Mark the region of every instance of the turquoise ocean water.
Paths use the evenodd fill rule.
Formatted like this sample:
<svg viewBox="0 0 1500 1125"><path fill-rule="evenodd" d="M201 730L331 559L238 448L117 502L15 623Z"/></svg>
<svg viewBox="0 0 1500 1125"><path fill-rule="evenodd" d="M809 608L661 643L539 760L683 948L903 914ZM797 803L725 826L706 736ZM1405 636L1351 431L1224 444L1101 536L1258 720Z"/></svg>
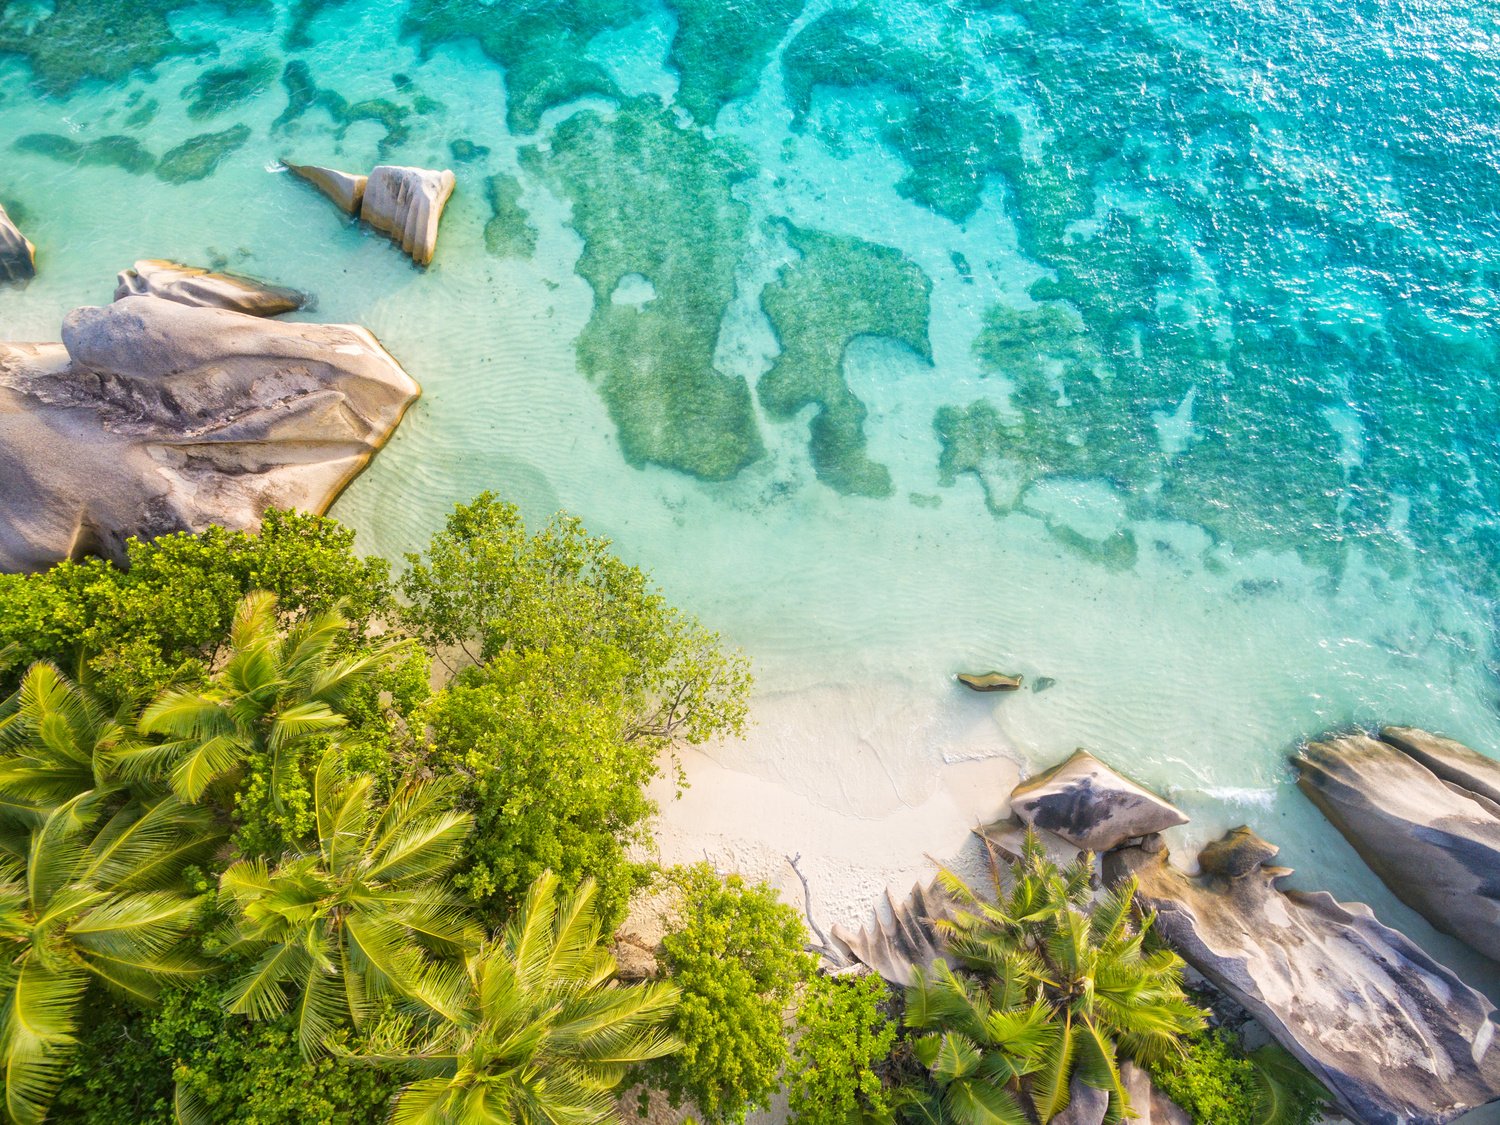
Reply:
<svg viewBox="0 0 1500 1125"><path fill-rule="evenodd" d="M0 198L39 248L39 278L0 293L0 337L52 340L68 307L109 300L115 272L142 256L221 266L313 291L316 318L369 325L427 391L391 444L334 508L371 550L397 555L424 540L453 502L493 487L537 518L570 508L755 659L765 728L715 757L843 813L874 817L922 800L947 762L997 753L1040 766L1083 744L1168 792L1196 816L1188 841L1245 820L1284 846L1303 883L1366 899L1490 989L1498 979L1392 901L1292 786L1285 757L1300 739L1355 722L1425 724L1500 754L1495 622L1500 536L1500 11L1459 0L739 0L377 0L373 2L0 0ZM378 161L453 168L459 177L432 269L423 272L276 167L281 158L365 171ZM1052 686L998 699L962 695L951 673L991 665Z"/></svg>

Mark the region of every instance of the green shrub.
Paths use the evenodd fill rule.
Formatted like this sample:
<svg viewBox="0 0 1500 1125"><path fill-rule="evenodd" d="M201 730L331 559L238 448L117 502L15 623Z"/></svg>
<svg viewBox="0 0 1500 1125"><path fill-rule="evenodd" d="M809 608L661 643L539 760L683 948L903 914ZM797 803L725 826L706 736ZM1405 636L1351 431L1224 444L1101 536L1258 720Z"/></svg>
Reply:
<svg viewBox="0 0 1500 1125"><path fill-rule="evenodd" d="M790 1120L794 1125L848 1125L852 1122L887 1119L892 1109L877 1069L888 1059L896 1037L896 1028L882 1009L891 996L879 975L871 974L856 978L815 976L806 986L798 1012L799 1035L793 1047L794 1062L788 1081Z"/></svg>
<svg viewBox="0 0 1500 1125"><path fill-rule="evenodd" d="M673 872L670 877L681 899L676 925L663 940L663 961L682 994L670 1029L684 1045L677 1055L651 1067L648 1074L676 1106L689 1099L708 1122L741 1122L749 1110L766 1108L779 1087L781 1074L790 1056L786 1020L798 986L812 977L816 959L804 951L806 935L800 916L764 884L748 885L736 874L722 880L706 863Z"/></svg>
<svg viewBox="0 0 1500 1125"><path fill-rule="evenodd" d="M227 636L236 607L247 592L261 588L277 594L283 614L294 616L325 611L341 600L352 620L351 635L360 636L373 617L390 612L388 566L383 559L360 559L353 551L354 533L330 519L296 512L270 511L257 535L215 527L198 534L171 534L149 542L129 541L127 569L98 558L67 561L39 574L0 574L0 696L11 691L24 668L39 659L50 659L70 671L85 657L95 688L118 703L152 694L172 680L201 676Z"/></svg>
<svg viewBox="0 0 1500 1125"><path fill-rule="evenodd" d="M1157 1087L1188 1114L1196 1125L1311 1125L1320 1120L1327 1093L1287 1051L1272 1043L1247 1056L1236 1038L1222 1030L1199 1034L1185 1041L1183 1054L1151 1066L1151 1075Z"/></svg>
<svg viewBox="0 0 1500 1125"><path fill-rule="evenodd" d="M391 1072L332 1057L304 1060L290 1016L256 1023L224 1012L220 982L209 981L188 992L170 994L150 1026L150 1038L166 1072L175 1080L177 1102L186 1108L185 1122L210 1122L216 1125L308 1125L385 1121L387 1107L401 1080Z"/></svg>
<svg viewBox="0 0 1500 1125"><path fill-rule="evenodd" d="M645 839L645 824L657 807L643 789L659 770L656 750L649 743L624 737L624 704L617 692L622 659L613 648L596 645L527 652L501 652L485 665L465 671L433 699L427 711L433 767L438 773L453 772L463 779L465 803L476 821L453 881L497 923L513 909L544 870L551 870L571 889L591 874L599 885L596 911L610 933L622 921L630 896L647 881L649 866L629 860L628 847Z"/></svg>
<svg viewBox="0 0 1500 1125"><path fill-rule="evenodd" d="M1254 1069L1235 1039L1223 1031L1217 1030L1200 1034L1184 1041L1184 1052L1181 1057L1168 1059L1150 1068L1153 1079L1158 1088L1189 1114L1196 1125L1246 1125L1255 1095Z"/></svg>
<svg viewBox="0 0 1500 1125"><path fill-rule="evenodd" d="M381 1122L401 1078L386 1071L326 1057L308 1063L300 1055L295 1032L286 1018L259 1024L223 1012L219 980L206 980L185 991L167 993L159 1012L142 1014L100 994L93 998L78 1049L48 1119L82 1125L174 1125L174 1084L188 1114L182 1120L220 1125L349 1125Z"/></svg>

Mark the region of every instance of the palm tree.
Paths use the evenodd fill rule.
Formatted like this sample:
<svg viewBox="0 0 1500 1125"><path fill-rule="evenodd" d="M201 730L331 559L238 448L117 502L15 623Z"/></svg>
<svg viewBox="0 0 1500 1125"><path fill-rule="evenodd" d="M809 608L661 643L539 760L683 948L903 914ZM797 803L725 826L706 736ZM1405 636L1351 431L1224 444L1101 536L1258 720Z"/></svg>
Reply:
<svg viewBox="0 0 1500 1125"><path fill-rule="evenodd" d="M339 610L304 619L280 633L276 598L272 593L257 591L247 594L236 611L230 634L228 658L205 689L168 689L146 708L138 726L143 734L167 736L165 750L176 756L170 779L173 790L184 800L198 801L211 782L235 773L251 762L269 763L273 800L285 790L285 774L297 764L297 750L317 736L336 736L348 723L338 709L356 688L368 682L383 664L390 650L382 647L355 656L337 657L335 647L347 631L347 620Z"/></svg>
<svg viewBox="0 0 1500 1125"><path fill-rule="evenodd" d="M198 975L205 968L185 946L201 902L177 887L184 864L199 860L216 842L210 815L167 796L150 806L133 804L100 821L101 794L84 793L49 813L30 832L24 861L0 858L0 1037L6 1113L20 1125L41 1122L68 1061L84 993L92 978L133 1000L150 1003L165 981Z"/></svg>
<svg viewBox="0 0 1500 1125"><path fill-rule="evenodd" d="M105 796L121 790L124 784L148 777L164 760L160 749L134 736L133 722L125 711L110 713L84 686L75 683L49 662L36 662L27 671L18 690L0 705L0 813L29 826L86 791Z"/></svg>
<svg viewBox="0 0 1500 1125"><path fill-rule="evenodd" d="M926 1062L940 1086L951 1091L954 1072L973 1082L982 1078L981 1064L1000 1074L1004 1068L990 1061L986 1046L1013 1054L1015 1062L1001 1083L1044 1124L1068 1106L1070 1084L1074 1078L1109 1095L1108 1123L1122 1122L1130 1107L1118 1065L1122 1057L1149 1064L1180 1050L1181 1037L1203 1028L1206 1014L1189 1002L1181 987L1182 961L1168 949L1146 947L1152 916L1137 917L1133 909L1134 881L1101 894L1093 886L1093 856L1085 854L1063 870L1047 859L1039 840L1029 832L1020 857L1009 869L1010 890L1006 891L999 862L992 862L995 902L986 901L953 874L944 872L941 884L958 906L952 918L939 922L947 957L959 974L943 966L932 980L920 978L912 991L917 1026L939 1029L939 1047L927 1047ZM1049 1028L1038 1056L1031 1021L1040 1012ZM961 1114L954 1119L972 1125L988 1120L983 1114ZM1006 1034L1022 1049L1007 1047Z"/></svg>
<svg viewBox="0 0 1500 1125"><path fill-rule="evenodd" d="M410 784L386 802L376 802L372 777L347 775L342 753L333 748L322 755L314 781L317 850L287 857L272 868L262 859L238 861L221 875L220 901L233 918L225 954L257 956L256 962L231 985L226 999L232 1012L265 1019L292 1009L301 1048L310 1057L323 1049L330 1032L345 1019L358 1026L381 997L389 995L444 1015L456 1014L455 983L437 970L442 958L457 957L478 945L481 931L441 880L456 859L472 818L454 810L449 786Z"/></svg>
<svg viewBox="0 0 1500 1125"><path fill-rule="evenodd" d="M399 1092L392 1107L391 1125L589 1125L616 1120L613 1092L633 1065L672 1053L681 1046L664 1028L678 1000L675 986L659 982L628 986L612 982L617 964L602 944L593 880L586 880L574 893L559 898L557 877L547 871L531 886L525 902L502 932L465 961L466 996L459 1014L432 1027L402 1015L382 1021L372 1036L364 1060L404 1067L419 1076Z"/></svg>

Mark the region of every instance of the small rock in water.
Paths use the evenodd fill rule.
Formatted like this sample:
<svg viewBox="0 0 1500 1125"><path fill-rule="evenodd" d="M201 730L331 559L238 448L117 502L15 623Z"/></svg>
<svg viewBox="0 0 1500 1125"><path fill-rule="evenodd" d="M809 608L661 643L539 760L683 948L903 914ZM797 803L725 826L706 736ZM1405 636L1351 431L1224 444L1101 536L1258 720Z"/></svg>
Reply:
<svg viewBox="0 0 1500 1125"><path fill-rule="evenodd" d="M254 316L267 317L298 309L307 303L306 295L295 290L265 284L226 273L219 273L162 260L141 260L118 275L114 297L116 301L131 296L153 296L195 307L221 308Z"/></svg>
<svg viewBox="0 0 1500 1125"><path fill-rule="evenodd" d="M1041 676L1032 682L1032 691L1036 693L1041 693L1055 686L1057 682L1055 678L1047 676Z"/></svg>
<svg viewBox="0 0 1500 1125"><path fill-rule="evenodd" d="M9 282L25 281L35 276L35 247L22 235L0 205L0 281Z"/></svg>
<svg viewBox="0 0 1500 1125"><path fill-rule="evenodd" d="M972 690L981 692L1012 691L1020 689L1024 680L1023 675L1011 675L993 671L981 674L971 673L959 673L956 678L959 682Z"/></svg>
<svg viewBox="0 0 1500 1125"><path fill-rule="evenodd" d="M377 229L391 236L420 265L429 265L434 253L441 214L457 183L453 172L398 166L381 165L373 169L368 179L360 212L361 218Z"/></svg>
<svg viewBox="0 0 1500 1125"><path fill-rule="evenodd" d="M290 172L312 184L348 214L358 214L368 182L366 176L320 166L294 164L287 161L282 161Z"/></svg>

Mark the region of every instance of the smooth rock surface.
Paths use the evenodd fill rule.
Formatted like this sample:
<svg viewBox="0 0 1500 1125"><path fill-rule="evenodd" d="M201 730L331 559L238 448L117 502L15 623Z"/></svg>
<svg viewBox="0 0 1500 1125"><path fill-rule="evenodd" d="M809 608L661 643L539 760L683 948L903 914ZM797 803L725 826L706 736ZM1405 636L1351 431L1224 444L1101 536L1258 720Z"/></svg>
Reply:
<svg viewBox="0 0 1500 1125"><path fill-rule="evenodd" d="M1443 780L1459 787L1472 796L1482 797L1500 806L1500 763L1455 740L1415 728L1390 726L1381 729L1380 739L1413 758Z"/></svg>
<svg viewBox="0 0 1500 1125"><path fill-rule="evenodd" d="M274 316L300 308L307 302L306 295L292 289L274 286L232 274L212 272L163 260L142 260L118 274L115 301L131 296L152 296L190 306L220 308L260 317Z"/></svg>
<svg viewBox="0 0 1500 1125"><path fill-rule="evenodd" d="M64 321L62 344L0 344L0 571L34 570L89 552L121 559L126 538L220 525L251 529L270 506L323 512L390 435L420 388L366 330L355 326L286 323L133 295L108 306L76 308Z"/></svg>
<svg viewBox="0 0 1500 1125"><path fill-rule="evenodd" d="M1298 784L1398 898L1442 930L1491 958L1500 959L1500 818L1493 800L1440 776L1405 748L1420 746L1425 757L1455 779L1470 774L1486 785L1491 780L1483 763L1456 752L1467 748L1418 732L1393 728L1390 736L1403 744L1354 733L1309 744L1294 761L1299 773Z"/></svg>
<svg viewBox="0 0 1500 1125"><path fill-rule="evenodd" d="M1082 748L1063 763L1019 784L1011 794L1011 812L1024 822L1052 832L1078 847L1100 853L1116 848L1131 838L1146 836L1188 822L1188 817L1162 798L1108 767Z"/></svg>
<svg viewBox="0 0 1500 1125"><path fill-rule="evenodd" d="M1084 1084L1075 1072L1069 1087L1069 1103L1061 1113L1051 1119L1051 1125L1102 1125L1109 1108L1109 1098L1107 1093Z"/></svg>
<svg viewBox="0 0 1500 1125"><path fill-rule="evenodd" d="M2 207L0 207L0 282L17 282L27 280L35 276L35 246L24 237Z"/></svg>
<svg viewBox="0 0 1500 1125"><path fill-rule="evenodd" d="M434 254L441 215L456 183L453 172L399 166L378 166L370 173L360 211L361 218L377 229L389 235L420 265L428 265Z"/></svg>
<svg viewBox="0 0 1500 1125"><path fill-rule="evenodd" d="M1002 692L1019 690L1024 682L1024 676L991 671L986 673L959 673L956 677L959 683L977 692Z"/></svg>
<svg viewBox="0 0 1500 1125"><path fill-rule="evenodd" d="M1364 904L1341 904L1324 892L1282 891L1277 883L1290 873L1286 868L1259 866L1239 878L1190 877L1169 864L1167 850L1158 839L1107 855L1104 868L1111 883L1135 876L1139 904L1156 912L1158 931L1194 968L1238 1002L1322 1081L1347 1115L1366 1125L1440 1125L1500 1096L1500 1051L1493 1046L1492 1004L1401 934L1381 924Z"/></svg>
<svg viewBox="0 0 1500 1125"><path fill-rule="evenodd" d="M359 213L366 189L368 176L346 172L321 166L301 165L283 161L289 171L310 183L347 213L353 215Z"/></svg>

